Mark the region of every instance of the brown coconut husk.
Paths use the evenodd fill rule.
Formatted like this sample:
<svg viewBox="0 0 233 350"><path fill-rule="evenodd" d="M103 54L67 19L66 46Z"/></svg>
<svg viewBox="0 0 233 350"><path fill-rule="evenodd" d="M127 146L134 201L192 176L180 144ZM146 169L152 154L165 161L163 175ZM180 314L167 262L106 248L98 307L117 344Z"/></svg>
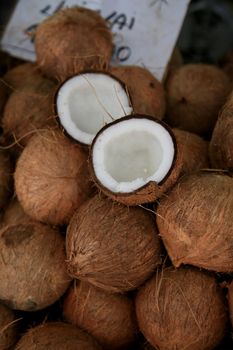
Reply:
<svg viewBox="0 0 233 350"><path fill-rule="evenodd" d="M97 343L94 338L89 335L76 327L60 322L53 322L40 325L27 331L27 332L20 340L16 346L15 350L72 350L76 349L81 350L101 350L102 348Z"/></svg>
<svg viewBox="0 0 233 350"><path fill-rule="evenodd" d="M135 66L121 66L117 67L111 67L110 72L119 79L125 83L129 93L131 100L134 113L139 114L146 114L154 117L161 120L165 113L166 105L165 96L165 92L162 84L146 69L141 67Z"/></svg>
<svg viewBox="0 0 233 350"><path fill-rule="evenodd" d="M0 350L4 350L9 349L15 344L18 339L17 322L17 320L14 314L14 312L4 305L0 303Z"/></svg>
<svg viewBox="0 0 233 350"><path fill-rule="evenodd" d="M233 227L232 223L233 203L233 178L219 173L204 172L197 174L188 176L175 186L168 196L161 201L157 211L157 222L160 234L173 264L177 267L183 264L189 264L219 272L233 272Z"/></svg>
<svg viewBox="0 0 233 350"><path fill-rule="evenodd" d="M8 154L0 149L0 209L1 209L6 205L9 198L12 190L13 178L13 170L11 162L9 157Z"/></svg>
<svg viewBox="0 0 233 350"><path fill-rule="evenodd" d="M126 296L118 294L111 294L101 290L85 282L80 281L71 288L64 301L63 313L66 320L86 331L90 334L101 344L106 348L111 349L128 349L130 344L134 342L136 337L137 327L133 301Z"/></svg>
<svg viewBox="0 0 233 350"><path fill-rule="evenodd" d="M167 120L170 125L185 130L201 135L212 132L220 109L225 102L230 90L230 83L228 78L222 70L214 66L203 64L188 64L175 71L168 80L166 85L167 89Z"/></svg>
<svg viewBox="0 0 233 350"><path fill-rule="evenodd" d="M35 311L46 307L52 304L61 297L69 286L70 279L66 272L64 245L64 240L57 230L52 229L48 226L35 222L29 222L6 226L0 230L0 247L2 258L0 261L0 299L12 308L27 311Z"/></svg>
<svg viewBox="0 0 233 350"><path fill-rule="evenodd" d="M74 212L90 195L93 191L91 182L89 180L89 176L87 164L87 154L82 151L79 146L66 137L61 131L56 130L44 130L31 138L29 143L22 153L17 163L15 174L15 183L16 193L20 203L27 214L36 220L55 225L61 225L68 224Z"/></svg>
<svg viewBox="0 0 233 350"><path fill-rule="evenodd" d="M224 106L219 116L213 132L212 137L210 144L209 150L209 154L212 167L222 169L233 171L233 91L228 100Z"/></svg>
<svg viewBox="0 0 233 350"><path fill-rule="evenodd" d="M37 63L41 69L47 76L55 78L62 81L70 76L83 70L95 69L96 70L106 69L111 58L113 47L111 33L104 19L95 11L84 8L73 7L61 10L41 23L37 28L35 40L37 59Z"/></svg>
<svg viewBox="0 0 233 350"><path fill-rule="evenodd" d="M147 339L156 349L165 350L183 349L190 350L210 350L215 348L220 342L224 336L227 329L228 319L223 294L216 282L215 278L205 273L192 268L183 268L176 270L173 268L168 268L159 272L139 290L136 300L136 310L139 326L142 332Z"/></svg>
<svg viewBox="0 0 233 350"><path fill-rule="evenodd" d="M19 223L28 222L32 220L24 211L17 198L13 198L5 209L1 219L0 226L1 227L8 225L14 225Z"/></svg>
<svg viewBox="0 0 233 350"><path fill-rule="evenodd" d="M74 215L68 227L66 240L67 262L68 270L71 276L88 282L100 288L110 292L122 292L135 289L147 279L161 262L161 245L153 219L148 212L140 208L127 208L119 204L114 203L107 199L96 195L83 204Z"/></svg>
<svg viewBox="0 0 233 350"><path fill-rule="evenodd" d="M229 306L230 318L232 327L233 329L233 283L232 281L228 288L228 302Z"/></svg>

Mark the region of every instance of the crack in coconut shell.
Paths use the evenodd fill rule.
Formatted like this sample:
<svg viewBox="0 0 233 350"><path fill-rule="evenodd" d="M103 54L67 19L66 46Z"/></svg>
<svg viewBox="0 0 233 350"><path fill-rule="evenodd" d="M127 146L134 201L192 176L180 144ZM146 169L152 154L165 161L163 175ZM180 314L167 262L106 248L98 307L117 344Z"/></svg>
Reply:
<svg viewBox="0 0 233 350"><path fill-rule="evenodd" d="M128 116L115 121L102 128L96 136L92 144L91 148L89 165L91 177L101 191L114 200L127 205L136 205L144 203L153 202L160 197L170 188L174 185L180 174L183 161L182 150L178 146L174 135L169 127L161 121L156 120L152 117L143 115L131 115L133 116ZM133 122L136 126L137 121L140 123L141 129L144 121L151 124L150 127L159 127L161 132L165 133L173 150L173 155L166 158L164 162L170 157L170 164L164 176L157 182L153 180L152 175L141 181L142 177L141 175L134 179L135 184L135 188L131 190L116 190L106 186L97 174L94 157L98 145L99 149L103 152L101 148L98 144L98 141L106 131L112 130L119 125L123 125L130 121L130 132L135 132ZM118 181L110 174L111 180L113 179L117 185L117 186L125 183L131 185L132 182L128 181ZM151 166L151 159L145 166L146 171L148 166ZM144 171L140 165L136 170L140 172ZM115 170L124 169L124 165L120 166ZM114 157L110 156L110 161L114 161ZM110 172L104 170L108 177ZM124 163L124 153L121 158ZM139 178L140 182L140 185L136 184ZM138 138L135 147L138 147ZM106 168L105 164L103 164L102 169ZM155 141L162 142L159 138ZM148 134L149 126L148 126L146 131ZM130 159L132 159L134 155L130 155ZM135 137L133 134L129 139ZM157 137L160 134L156 131ZM122 144L118 141L118 145ZM161 142L158 146L161 147ZM106 148L109 148L108 143ZM152 159L156 159L156 155L155 157Z"/></svg>

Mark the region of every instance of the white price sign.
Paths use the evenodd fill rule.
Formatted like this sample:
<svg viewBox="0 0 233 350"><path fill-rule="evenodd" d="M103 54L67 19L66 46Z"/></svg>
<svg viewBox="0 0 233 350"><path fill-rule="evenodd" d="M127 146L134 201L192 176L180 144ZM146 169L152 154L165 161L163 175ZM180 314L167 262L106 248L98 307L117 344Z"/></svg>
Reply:
<svg viewBox="0 0 233 350"><path fill-rule="evenodd" d="M102 16L108 20L114 35L115 47L113 59L113 64L132 64L147 67L158 79L162 80L167 64L169 60L181 28L190 0L100 0L42 0L38 1L34 0L19 0L14 12L8 24L2 39L1 45L3 50L8 52L14 56L28 60L35 61L35 55L33 41L33 35L38 24L46 18L64 7L79 6L87 7L101 12Z"/></svg>

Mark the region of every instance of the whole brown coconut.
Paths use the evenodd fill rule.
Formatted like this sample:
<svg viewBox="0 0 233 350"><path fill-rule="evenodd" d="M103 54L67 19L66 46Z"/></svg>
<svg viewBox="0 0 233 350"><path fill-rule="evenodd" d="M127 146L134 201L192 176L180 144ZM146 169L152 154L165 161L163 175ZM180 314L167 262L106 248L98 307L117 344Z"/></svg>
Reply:
<svg viewBox="0 0 233 350"><path fill-rule="evenodd" d="M14 312L4 305L0 303L0 350L4 350L8 349L16 343L18 337L17 326L16 328L17 321L15 318Z"/></svg>
<svg viewBox="0 0 233 350"><path fill-rule="evenodd" d="M107 67L111 57L113 46L111 33L104 19L95 11L84 8L74 7L67 8L56 13L41 23L38 27L36 33L35 41L37 58L37 62L43 72L47 75L58 79L62 81L68 77L85 69L88 70L92 69L99 70Z"/></svg>
<svg viewBox="0 0 233 350"><path fill-rule="evenodd" d="M11 189L13 180L12 167L10 160L7 154L1 150L0 151L0 209L2 209L6 204L9 197L11 193Z"/></svg>
<svg viewBox="0 0 233 350"><path fill-rule="evenodd" d="M29 143L22 153L18 161L15 174L15 185L18 198L23 208L28 215L37 220L56 225L61 225L69 223L71 217L77 207L87 199L92 189L89 180L87 165L87 155L75 144L60 131L48 130L44 130L31 138Z"/></svg>
<svg viewBox="0 0 233 350"><path fill-rule="evenodd" d="M2 227L5 225L13 225L19 223L31 221L31 219L24 211L17 198L13 198L5 209L2 218L1 217L0 227Z"/></svg>
<svg viewBox="0 0 233 350"><path fill-rule="evenodd" d="M232 223L233 203L233 178L221 174L207 173L203 172L195 175L188 176L175 186L168 196L161 201L157 211L157 222L160 234L173 264L177 267L182 264L189 264L219 272L233 272L233 227Z"/></svg>
<svg viewBox="0 0 233 350"><path fill-rule="evenodd" d="M126 296L118 294L111 294L101 290L85 282L79 282L70 289L65 299L63 312L66 320L88 332L106 348L111 349L122 349L127 348L135 340L137 328L133 302Z"/></svg>
<svg viewBox="0 0 233 350"><path fill-rule="evenodd" d="M216 168L225 169L233 171L233 92L232 92L222 110L216 123L210 144L209 150L209 154L212 167Z"/></svg>
<svg viewBox="0 0 233 350"><path fill-rule="evenodd" d="M96 195L81 206L74 215L68 227L66 243L68 270L73 277L86 281L100 288L110 292L122 292L134 289L144 282L161 262L161 247L159 238L156 231L156 227L150 214L141 208L128 208L105 198L101 198Z"/></svg>
<svg viewBox="0 0 233 350"><path fill-rule="evenodd" d="M224 103L230 91L230 83L225 73L217 67L204 64L188 64L175 71L169 78L167 82L167 100L168 104L167 115L167 121L172 126L202 135L212 131L216 122L219 110Z"/></svg>
<svg viewBox="0 0 233 350"><path fill-rule="evenodd" d="M227 328L228 319L223 296L220 289L217 285L215 278L205 273L192 268L184 268L177 270L169 268L159 272L139 290L136 300L136 312L140 329L146 338L156 349L165 350L183 349L188 350L210 350L215 348L220 342L224 336Z"/></svg>
<svg viewBox="0 0 233 350"><path fill-rule="evenodd" d="M165 113L166 103L165 98L165 94L164 89L162 85L147 69L141 67L135 66L121 66L119 67L111 67L110 72L116 77L125 83L129 93L132 103L134 113L139 114L144 114L149 115L161 120Z"/></svg>
<svg viewBox="0 0 233 350"><path fill-rule="evenodd" d="M102 349L91 336L76 327L60 322L52 323L46 323L31 329L21 338L17 345L15 349L18 350L77 350L100 350Z"/></svg>
<svg viewBox="0 0 233 350"><path fill-rule="evenodd" d="M228 288L228 301L229 305L230 317L232 328L233 326L233 282L231 282L230 286Z"/></svg>
<svg viewBox="0 0 233 350"><path fill-rule="evenodd" d="M197 135L183 130L177 129L173 129L173 132L176 138L176 140L182 150L183 158L183 162L181 174L187 174L191 173L200 169L209 168L208 159L208 142L203 139Z"/></svg>
<svg viewBox="0 0 233 350"><path fill-rule="evenodd" d="M35 311L46 307L58 300L65 292L71 280L66 273L65 263L64 242L63 237L55 230L45 225L35 222L30 223L18 224L6 226L0 230L0 249L1 253L0 266L0 299L12 308L27 311Z"/></svg>

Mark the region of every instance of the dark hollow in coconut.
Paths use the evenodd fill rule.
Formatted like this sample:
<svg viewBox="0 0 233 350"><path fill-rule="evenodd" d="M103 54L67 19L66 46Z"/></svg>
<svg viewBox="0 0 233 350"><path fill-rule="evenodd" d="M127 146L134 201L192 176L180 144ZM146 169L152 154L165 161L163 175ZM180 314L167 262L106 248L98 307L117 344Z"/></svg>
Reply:
<svg viewBox="0 0 233 350"><path fill-rule="evenodd" d="M225 169L233 171L233 93L231 93L228 100L224 106L220 114L214 129L211 140L209 150L209 154L212 167L221 169Z"/></svg>
<svg viewBox="0 0 233 350"><path fill-rule="evenodd" d="M220 108L224 104L228 94L230 91L230 84L228 78L223 71L214 66L203 64L188 64L175 71L168 80L166 85L167 89L167 121L172 126L202 135L212 131L214 127Z"/></svg>
<svg viewBox="0 0 233 350"><path fill-rule="evenodd" d="M59 11L41 23L38 27L36 33L35 41L37 58L37 62L42 71L47 75L63 81L68 77L85 69L106 69L111 58L113 47L111 33L104 19L95 11L84 8L74 7Z"/></svg>
<svg viewBox="0 0 233 350"><path fill-rule="evenodd" d="M100 130L96 136L92 144L90 158L90 172L94 182L106 195L117 201L127 205L135 205L144 203L153 202L171 187L176 181L180 173L182 165L182 155L179 148L177 148L176 141L171 130L163 123L148 116L134 115L113 122Z"/></svg>
<svg viewBox="0 0 233 350"><path fill-rule="evenodd" d="M161 256L162 252L159 238L157 234L156 227L150 214L141 208L128 208L97 195L81 206L74 215L68 227L66 242L67 260L68 270L71 276L88 282L100 288L110 292L122 292L134 289L144 282L161 262Z"/></svg>
<svg viewBox="0 0 233 350"><path fill-rule="evenodd" d="M1 219L0 226L1 228L6 225L14 225L18 223L27 222L32 220L24 211L17 198L15 198L11 200L5 209Z"/></svg>
<svg viewBox="0 0 233 350"><path fill-rule="evenodd" d="M85 282L81 281L74 285L69 291L65 299L64 304L63 312L66 320L86 331L90 334L106 348L111 349L127 349L131 343L133 343L136 337L137 327L133 301L126 296L118 294L111 294L101 290Z"/></svg>
<svg viewBox="0 0 233 350"><path fill-rule="evenodd" d="M219 272L233 272L233 227L232 223L233 203L233 178L225 175L204 172L194 175L187 176L175 186L168 196L161 201L157 211L157 222L160 234L173 264L177 267L182 264L189 264Z"/></svg>
<svg viewBox="0 0 233 350"><path fill-rule="evenodd" d="M233 329L233 283L232 281L228 288L228 300L229 306L230 318L232 327Z"/></svg>
<svg viewBox="0 0 233 350"><path fill-rule="evenodd" d="M23 208L28 215L37 220L56 225L62 225L68 223L76 208L87 199L92 191L87 166L87 156L77 145L73 143L60 131L46 130L33 136L18 160L15 175L15 187L18 198Z"/></svg>
<svg viewBox="0 0 233 350"><path fill-rule="evenodd" d="M0 350L4 350L9 349L15 344L18 338L17 325L17 321L15 317L14 312L4 305L0 303Z"/></svg>
<svg viewBox="0 0 233 350"><path fill-rule="evenodd" d="M223 296L220 289L217 284L215 278L205 273L192 268L183 268L176 270L172 268L168 268L159 272L139 290L136 300L136 312L140 329L149 342L157 349L164 350L184 349L189 350L210 350L215 348L220 342L224 336L227 328L228 319Z"/></svg>
<svg viewBox="0 0 233 350"><path fill-rule="evenodd" d="M74 349L83 350L100 350L102 349L92 337L86 333L76 327L60 322L52 322L40 325L27 331L27 332L20 340L16 346L15 350L76 350Z"/></svg>
<svg viewBox="0 0 233 350"><path fill-rule="evenodd" d="M0 209L2 209L6 204L11 193L12 188L13 176L12 171L13 171L10 159L8 155L4 151L0 150Z"/></svg>
<svg viewBox="0 0 233 350"><path fill-rule="evenodd" d="M141 67L135 66L122 66L118 67L111 67L110 72L115 76L126 84L130 97L131 97L134 113L141 114L145 114L153 116L158 119L162 119L165 113L166 103L165 98L165 94L164 89L162 85L147 69Z"/></svg>
<svg viewBox="0 0 233 350"><path fill-rule="evenodd" d="M62 296L70 283L70 279L66 272L64 245L64 239L57 231L45 225L35 222L21 224L11 225L5 227L0 230L0 248L1 252L0 267L0 299L12 308L27 311L35 311L46 307L52 304Z"/></svg>

